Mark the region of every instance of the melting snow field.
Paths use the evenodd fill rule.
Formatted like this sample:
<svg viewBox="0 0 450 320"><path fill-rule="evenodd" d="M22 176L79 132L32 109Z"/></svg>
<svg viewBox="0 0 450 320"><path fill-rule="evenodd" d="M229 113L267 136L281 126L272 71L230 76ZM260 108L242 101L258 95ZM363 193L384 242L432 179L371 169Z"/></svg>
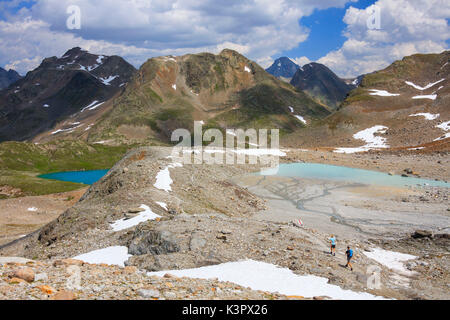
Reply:
<svg viewBox="0 0 450 320"><path fill-rule="evenodd" d="M446 133L445 135L438 138L433 141L438 141L443 140L450 137L450 132L447 131L450 131L450 121L448 121L441 124L436 126L436 127L445 131Z"/></svg>
<svg viewBox="0 0 450 320"><path fill-rule="evenodd" d="M81 110L80 112L84 112L85 110L89 110L89 111L93 110L97 108L103 104L105 103L103 102L98 103L100 102L96 100L94 101L90 104L82 109Z"/></svg>
<svg viewBox="0 0 450 320"><path fill-rule="evenodd" d="M375 248L370 252L363 252L368 258L372 259L389 268L404 274L412 274L414 273L404 267L404 262L410 260L416 259L419 257L415 256L391 251L384 250L380 248Z"/></svg>
<svg viewBox="0 0 450 320"><path fill-rule="evenodd" d="M436 82L427 84L425 87L423 87L419 86L409 81L405 81L406 84L415 88L415 89L423 91L428 89L445 80L446 79L442 79Z"/></svg>
<svg viewBox="0 0 450 320"><path fill-rule="evenodd" d="M150 272L146 275L153 276L163 276L167 273L180 277L185 277L201 279L207 279L218 278L219 281L227 281L256 290L272 292L278 292L290 296L302 296L306 297L323 296L328 296L334 299L347 299L362 300L385 299L365 292L356 292L342 289L338 286L328 284L328 279L311 275L303 276L296 275L290 270L286 268L281 268L271 264L250 260L231 262L218 265L204 267L193 269L164 271L160 272Z"/></svg>
<svg viewBox="0 0 450 320"><path fill-rule="evenodd" d="M370 95L375 96L381 96L385 97L390 96L400 96L400 94L396 94L390 93L389 92L384 90L371 89L368 91L371 91Z"/></svg>
<svg viewBox="0 0 450 320"><path fill-rule="evenodd" d="M437 96L436 94L431 94L433 95L423 95L415 96L411 99L425 99L436 100Z"/></svg>
<svg viewBox="0 0 450 320"><path fill-rule="evenodd" d="M167 192L172 191L171 186L173 182L172 178L171 180L169 169L172 168L180 167L184 166L180 163L175 163L170 165L158 172L158 173L156 177L156 183L153 185L158 189L163 190Z"/></svg>
<svg viewBox="0 0 450 320"><path fill-rule="evenodd" d="M307 124L306 120L301 116L297 115L294 116L297 118L297 119L305 124Z"/></svg>
<svg viewBox="0 0 450 320"><path fill-rule="evenodd" d="M55 131L54 131L50 134L54 135L61 132L69 132L69 133L74 131L76 129L82 126L83 125L79 125L66 129L59 129Z"/></svg>
<svg viewBox="0 0 450 320"><path fill-rule="evenodd" d="M124 264L132 255L128 254L128 248L123 246L115 246L93 251L77 256L72 259L80 260L92 264L102 264L102 263L110 265L117 265L124 268Z"/></svg>
<svg viewBox="0 0 450 320"><path fill-rule="evenodd" d="M116 75L114 76L110 76L107 78L98 78L103 84L108 86L112 85L109 83L111 82L115 79L119 77L120 76Z"/></svg>
<svg viewBox="0 0 450 320"><path fill-rule="evenodd" d="M157 204L161 207L167 211L168 211L168 208L166 203L162 202L156 202L156 204Z"/></svg>
<svg viewBox="0 0 450 320"><path fill-rule="evenodd" d="M360 147L352 148L338 148L333 152L340 153L354 153L366 151L373 149L387 148L389 147L386 143L386 138L377 136L374 135L377 133L385 133L388 128L384 126L379 125L371 128L366 129L355 134L353 137L358 140L362 140L366 142L366 145Z"/></svg>
<svg viewBox="0 0 450 320"><path fill-rule="evenodd" d="M416 113L418 114L413 114L409 116L412 117L421 116L425 117L426 120L433 120L437 119L440 115L440 114L421 113Z"/></svg>
<svg viewBox="0 0 450 320"><path fill-rule="evenodd" d="M127 229L136 226L141 223L146 221L153 220L154 220L161 217L153 212L149 207L145 205L141 205L140 209L141 208L145 210L134 217L130 219L123 218L111 224L110 225L115 232Z"/></svg>

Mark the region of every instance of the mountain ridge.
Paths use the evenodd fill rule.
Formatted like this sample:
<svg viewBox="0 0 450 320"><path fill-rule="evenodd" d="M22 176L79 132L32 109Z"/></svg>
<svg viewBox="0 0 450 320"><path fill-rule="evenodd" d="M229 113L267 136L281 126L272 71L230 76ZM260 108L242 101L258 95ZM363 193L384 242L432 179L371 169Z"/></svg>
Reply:
<svg viewBox="0 0 450 320"><path fill-rule="evenodd" d="M53 57L44 59L37 68L29 72L12 86L0 92L0 137L0 141L21 141L28 140L45 131L53 128L58 121L69 118L94 101L106 101L113 97L131 78L135 71L134 67L118 56L95 55L77 47L69 50L61 58Z"/></svg>
<svg viewBox="0 0 450 320"><path fill-rule="evenodd" d="M7 71L4 69L0 67L0 90L2 90L9 87L9 86L17 81L22 78L15 70L10 69Z"/></svg>

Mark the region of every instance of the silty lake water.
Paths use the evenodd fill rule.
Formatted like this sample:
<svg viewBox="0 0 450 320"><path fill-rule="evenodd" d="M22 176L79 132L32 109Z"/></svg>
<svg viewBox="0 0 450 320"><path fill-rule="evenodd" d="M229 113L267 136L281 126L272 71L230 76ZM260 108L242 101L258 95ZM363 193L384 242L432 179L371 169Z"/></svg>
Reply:
<svg viewBox="0 0 450 320"><path fill-rule="evenodd" d="M373 185L401 187L408 186L415 186L419 185L424 186L450 187L449 183L442 181L438 181L412 177L403 177L399 175L393 175L391 176L386 173L340 166L322 164L306 163L292 163L290 164L280 164L278 171L272 169L264 170L258 174L263 175L272 175L288 177L295 177L328 180L334 180Z"/></svg>

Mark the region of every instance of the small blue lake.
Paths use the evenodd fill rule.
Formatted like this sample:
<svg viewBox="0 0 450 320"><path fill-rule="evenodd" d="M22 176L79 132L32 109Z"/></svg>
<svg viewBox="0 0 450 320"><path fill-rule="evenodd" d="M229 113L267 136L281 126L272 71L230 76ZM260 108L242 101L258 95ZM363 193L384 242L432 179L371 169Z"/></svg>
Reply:
<svg viewBox="0 0 450 320"><path fill-rule="evenodd" d="M88 185L92 185L103 177L110 170L92 170L90 171L80 171L62 172L40 175L39 178L62 181L80 183Z"/></svg>
<svg viewBox="0 0 450 320"><path fill-rule="evenodd" d="M272 169L265 170L260 173L260 175L271 175L287 177L296 177L316 179L327 180L334 180L373 185L391 186L398 187L423 185L443 187L450 187L450 184L443 181L438 181L412 177L403 177L399 175L395 175L391 176L386 173L346 167L330 165L309 163L292 163L290 164L280 164L278 172Z"/></svg>

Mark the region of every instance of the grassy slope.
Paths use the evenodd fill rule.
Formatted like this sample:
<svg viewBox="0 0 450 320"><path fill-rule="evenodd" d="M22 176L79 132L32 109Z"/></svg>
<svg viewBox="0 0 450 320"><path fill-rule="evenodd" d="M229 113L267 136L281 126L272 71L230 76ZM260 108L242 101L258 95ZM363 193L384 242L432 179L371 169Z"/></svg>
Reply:
<svg viewBox="0 0 450 320"><path fill-rule="evenodd" d="M48 180L37 178L38 175L48 173L63 171L107 169L113 166L126 152L127 148L122 146L118 147L113 147L101 145L89 145L83 142L60 142L41 145L35 145L30 143L14 142L6 142L0 144L0 186L7 185L16 188L20 188L24 195L40 195L70 191L85 186L81 184Z"/></svg>

